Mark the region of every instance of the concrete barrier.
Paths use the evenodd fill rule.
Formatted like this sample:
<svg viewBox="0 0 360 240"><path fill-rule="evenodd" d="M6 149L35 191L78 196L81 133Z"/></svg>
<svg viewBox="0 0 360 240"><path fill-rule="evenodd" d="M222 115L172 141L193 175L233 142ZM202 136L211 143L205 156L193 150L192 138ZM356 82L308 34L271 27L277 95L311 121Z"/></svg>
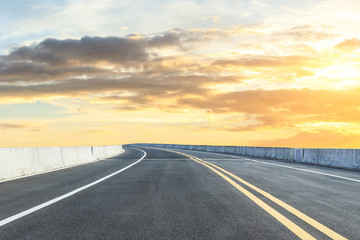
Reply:
<svg viewBox="0 0 360 240"><path fill-rule="evenodd" d="M31 175L50 171L101 160L118 155L125 152L120 144L119 146L100 146L78 147L45 147L23 148L0 148L0 181L15 178L22 176Z"/></svg>
<svg viewBox="0 0 360 240"><path fill-rule="evenodd" d="M304 148L289 148L267 147L230 146L222 146L200 145L190 145L168 144L133 144L133 145L149 147L170 148L188 150L195 150L220 153L226 153L257 157L299 162L332 167L355 170L360 171L360 149L326 149Z"/></svg>
<svg viewBox="0 0 360 240"><path fill-rule="evenodd" d="M63 162L64 166L70 166L74 164L74 163L81 164L96 160L93 155L92 147L61 147L62 155Z"/></svg>
<svg viewBox="0 0 360 240"><path fill-rule="evenodd" d="M303 149L302 162L312 163L312 164L328 166L357 170L360 170L360 149Z"/></svg>

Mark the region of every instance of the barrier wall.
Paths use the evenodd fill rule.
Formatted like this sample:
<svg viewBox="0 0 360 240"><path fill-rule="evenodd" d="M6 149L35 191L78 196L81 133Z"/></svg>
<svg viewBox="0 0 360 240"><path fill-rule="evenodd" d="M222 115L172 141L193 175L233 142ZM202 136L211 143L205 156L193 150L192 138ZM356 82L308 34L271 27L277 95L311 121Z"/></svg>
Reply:
<svg viewBox="0 0 360 240"><path fill-rule="evenodd" d="M24 148L0 148L0 181L3 180L14 178L26 175L30 175L73 166L101 160L118 155L125 152L120 144L119 146L100 146L78 147L46 147Z"/></svg>
<svg viewBox="0 0 360 240"><path fill-rule="evenodd" d="M220 153L227 153L258 157L276 159L280 160L291 161L314 164L317 165L335 167L360 171L360 149L327 149L305 148L288 148L266 147L256 147L234 146L223 146L201 145L190 145L168 144L133 144L138 146L168 148L204 151Z"/></svg>

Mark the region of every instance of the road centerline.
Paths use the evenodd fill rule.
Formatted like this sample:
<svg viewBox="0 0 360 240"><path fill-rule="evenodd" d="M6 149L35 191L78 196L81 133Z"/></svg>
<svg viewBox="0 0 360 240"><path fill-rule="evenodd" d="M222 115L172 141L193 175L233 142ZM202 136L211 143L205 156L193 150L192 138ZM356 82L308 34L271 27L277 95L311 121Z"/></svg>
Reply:
<svg viewBox="0 0 360 240"><path fill-rule="evenodd" d="M222 177L232 185L244 194L267 212L275 218L295 234L302 239L315 239L310 235L302 229L285 217L275 210L251 193L242 187L225 175L226 174L231 177L242 183L255 191L259 193L291 213L310 225L323 233L333 239L340 239L344 240L346 238L337 233L303 213L293 207L278 199L266 192L242 179L235 175L225 170L214 164L208 162L196 157L189 154L184 153L170 150L158 149L175 153L186 156L203 165L207 167ZM223 174L216 170L217 168L224 173Z"/></svg>
<svg viewBox="0 0 360 240"><path fill-rule="evenodd" d="M207 167L219 175L236 188L251 200L263 209L282 224L286 227L297 236L301 239L311 240L315 240L315 238L311 236L311 235L280 213L260 199L250 192L225 175L208 165L200 161L193 159L194 161L199 163Z"/></svg>
<svg viewBox="0 0 360 240"><path fill-rule="evenodd" d="M203 161L200 159L198 160L206 163L218 169L232 177L247 186L264 196L285 209L302 220L314 227L328 236L334 239L347 239L315 220L311 218L305 214L279 199L266 192L259 188L255 186L235 175L221 168L214 164Z"/></svg>
<svg viewBox="0 0 360 240"><path fill-rule="evenodd" d="M144 155L139 159L135 162L125 167L106 176L90 183L58 197L43 203L24 211L9 217L0 221L0 227L1 227L9 223L26 216L37 211L53 204L67 198L95 185L108 179L120 173L137 164L145 158L147 154L146 152L142 150L137 148L132 148L138 150L144 153Z"/></svg>
<svg viewBox="0 0 360 240"><path fill-rule="evenodd" d="M280 164L265 162L257 160L244 157L232 156L234 155L217 153L210 152L206 152L216 155L230 157L234 159L234 160L237 159L242 160L249 161L262 164L274 166L291 169L293 170L307 172L315 174L327 176L337 178L360 183L360 180L358 179L351 178L323 172L312 170L301 168L289 166L284 165ZM294 162L297 163L303 163L301 162ZM195 150L189 150L191 151L195 151ZM197 152L202 152L200 151L196 151Z"/></svg>

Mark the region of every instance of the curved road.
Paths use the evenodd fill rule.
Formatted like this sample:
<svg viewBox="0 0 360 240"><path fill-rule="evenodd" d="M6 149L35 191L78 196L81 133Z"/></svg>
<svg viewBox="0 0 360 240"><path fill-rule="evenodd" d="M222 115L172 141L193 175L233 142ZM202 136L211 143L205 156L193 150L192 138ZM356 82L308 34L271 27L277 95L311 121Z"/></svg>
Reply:
<svg viewBox="0 0 360 240"><path fill-rule="evenodd" d="M181 150L142 148L126 146L125 153L107 160L53 172L0 183L0 239L242 239L360 239L360 173L351 171L287 162L246 157L234 155Z"/></svg>

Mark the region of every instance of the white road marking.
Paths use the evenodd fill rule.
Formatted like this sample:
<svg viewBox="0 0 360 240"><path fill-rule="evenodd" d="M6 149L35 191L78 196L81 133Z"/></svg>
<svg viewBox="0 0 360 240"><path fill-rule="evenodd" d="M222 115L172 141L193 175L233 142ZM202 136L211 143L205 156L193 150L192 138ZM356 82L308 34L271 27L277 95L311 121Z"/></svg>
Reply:
<svg viewBox="0 0 360 240"><path fill-rule="evenodd" d="M157 159L155 158L151 158L153 159L148 159L145 161L194 161L188 158L173 158L169 159L161 158ZM235 158L234 160L236 161Z"/></svg>
<svg viewBox="0 0 360 240"><path fill-rule="evenodd" d="M233 159L235 158L230 159L222 158L201 158L202 160L209 161L240 161L237 159Z"/></svg>
<svg viewBox="0 0 360 240"><path fill-rule="evenodd" d="M146 152L140 149L134 148L135 149L143 152L144 154L140 159L124 168L121 169L104 177L84 186L74 190L70 192L51 200L43 203L34 207L7 218L0 221L0 227L5 225L9 223L39 210L55 203L71 196L86 189L95 185L109 178L114 176L133 166L138 163L146 157Z"/></svg>
<svg viewBox="0 0 360 240"><path fill-rule="evenodd" d="M351 181L358 182L360 183L360 181L359 179L355 179L341 176L327 173L321 172L310 170L299 168L292 167L288 166L280 165L281 164L268 163L255 160L249 159L244 159L247 160L252 161L260 163L265 164L287 168L296 170L301 171L323 175L338 178Z"/></svg>
<svg viewBox="0 0 360 240"><path fill-rule="evenodd" d="M286 168L296 170L306 172L313 173L321 175L329 176L331 177L338 178L355 182L359 182L360 184L360 180L341 176L327 173L317 171L294 167L282 165L280 164L270 163L256 160L247 158L245 157L239 157L226 154L213 153L211 152L195 151L198 152L209 153L211 154L223 156L231 157L235 159L239 159L244 160L255 162L263 164L271 165ZM209 158L208 161L211 161ZM189 151L193 151L195 150L191 150Z"/></svg>

